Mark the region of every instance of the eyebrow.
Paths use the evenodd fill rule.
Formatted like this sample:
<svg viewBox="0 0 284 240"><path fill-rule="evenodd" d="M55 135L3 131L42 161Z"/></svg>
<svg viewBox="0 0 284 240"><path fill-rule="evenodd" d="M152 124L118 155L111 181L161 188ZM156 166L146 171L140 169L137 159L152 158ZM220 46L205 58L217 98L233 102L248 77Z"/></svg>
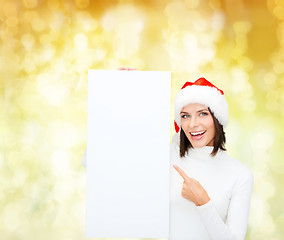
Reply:
<svg viewBox="0 0 284 240"><path fill-rule="evenodd" d="M208 111L210 110L207 109L200 109L202 110L198 110L197 112ZM180 112L180 114L183 113L189 113L187 112Z"/></svg>

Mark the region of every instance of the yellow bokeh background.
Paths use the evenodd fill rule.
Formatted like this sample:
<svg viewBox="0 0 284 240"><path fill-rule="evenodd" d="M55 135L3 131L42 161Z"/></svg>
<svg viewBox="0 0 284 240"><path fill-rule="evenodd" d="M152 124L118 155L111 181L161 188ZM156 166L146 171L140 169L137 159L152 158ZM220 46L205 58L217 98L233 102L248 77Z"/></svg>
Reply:
<svg viewBox="0 0 284 240"><path fill-rule="evenodd" d="M173 121L173 102L175 96L185 81L193 81L202 75L224 90L229 105L230 121L226 130L228 153L252 169L255 181L246 240L284 240L284 191L284 140L282 127L284 115L284 0L278 0L167 0L139 0L135 1L119 0L65 0L0 0L0 111L1 115L0 192L0 238L4 240L47 239L85 239L85 187L86 171L81 162L86 143L87 113L87 69L117 69L123 66L149 71L156 70L172 72L171 120ZM172 123L171 134L175 131Z"/></svg>

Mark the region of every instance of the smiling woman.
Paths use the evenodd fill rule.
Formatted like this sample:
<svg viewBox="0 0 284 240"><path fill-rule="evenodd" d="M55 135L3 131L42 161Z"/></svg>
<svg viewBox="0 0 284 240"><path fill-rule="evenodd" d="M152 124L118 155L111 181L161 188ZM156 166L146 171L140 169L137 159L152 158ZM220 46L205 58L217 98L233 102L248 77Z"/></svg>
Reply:
<svg viewBox="0 0 284 240"><path fill-rule="evenodd" d="M213 157L219 149L226 150L224 146L225 142L226 142L225 133L222 126L209 108L202 104L197 103L193 103L182 108L181 114L181 127L182 125L180 136L182 143L180 149L180 156L183 157L187 153L189 148L192 148L206 146L214 146L213 150L211 154Z"/></svg>
<svg viewBox="0 0 284 240"><path fill-rule="evenodd" d="M203 240L211 239L222 240L244 240L246 233L250 203L253 186L253 176L251 171L244 165L238 161L228 156L224 145L226 140L223 128L228 123L228 106L223 91L219 89L203 77L193 83L186 82L176 97L175 102L175 129L177 133L173 137L171 149L171 162L174 168L171 169L170 196L170 240L192 239Z"/></svg>
<svg viewBox="0 0 284 240"><path fill-rule="evenodd" d="M219 89L203 77L193 83L186 82L176 97L175 102L175 129L177 133L173 137L171 148L171 165L174 165L170 172L170 221L169 240L244 240L246 235L249 211L253 187L253 176L251 170L240 162L232 158L228 155L224 146L226 142L224 128L228 122L228 106L223 91ZM82 162L86 167L86 151Z"/></svg>
<svg viewBox="0 0 284 240"><path fill-rule="evenodd" d="M214 141L215 131L214 124L212 116L207 108L203 104L193 103L195 104L190 104L183 108L181 113L185 113L183 112L186 111L190 114L186 115L181 114L181 123L182 129L193 147L213 146ZM184 117L189 116L186 118Z"/></svg>

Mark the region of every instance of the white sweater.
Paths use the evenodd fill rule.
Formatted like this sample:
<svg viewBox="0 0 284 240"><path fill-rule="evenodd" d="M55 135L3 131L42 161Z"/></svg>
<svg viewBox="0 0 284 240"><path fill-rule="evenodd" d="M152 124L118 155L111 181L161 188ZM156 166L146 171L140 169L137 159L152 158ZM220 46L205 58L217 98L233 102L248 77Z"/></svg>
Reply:
<svg viewBox="0 0 284 240"><path fill-rule="evenodd" d="M246 233L250 203L253 187L253 176L251 171L244 165L238 161L229 157L225 151L220 151L212 158L210 154L214 147L207 147L191 149L185 157L179 158L179 135L175 134L172 139L171 150L170 181L170 225L169 240L244 240ZM176 164L186 172L188 176L198 180L203 187L207 192L211 200L202 206L198 206L181 196L183 181L182 177L178 173L171 165ZM86 167L86 150L81 163Z"/></svg>
<svg viewBox="0 0 284 240"><path fill-rule="evenodd" d="M253 187L253 176L251 171L244 165L238 161L232 158L224 151L220 151L212 158L210 154L214 148L208 146L200 148L190 149L186 157L180 158L179 153L179 134L174 134L171 146L171 167L170 173L171 175L170 190L170 240L244 240L246 233L250 203ZM178 173L172 166L173 164L177 164L186 172L188 176L199 181L208 194L211 200L207 203L201 206L197 206L192 202L186 199L181 196L183 181L182 177Z"/></svg>

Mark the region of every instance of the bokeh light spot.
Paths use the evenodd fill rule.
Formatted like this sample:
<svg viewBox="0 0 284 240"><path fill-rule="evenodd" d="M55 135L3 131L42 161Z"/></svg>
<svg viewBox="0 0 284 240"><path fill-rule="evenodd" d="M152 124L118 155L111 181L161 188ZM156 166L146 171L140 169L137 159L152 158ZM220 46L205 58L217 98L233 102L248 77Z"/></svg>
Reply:
<svg viewBox="0 0 284 240"><path fill-rule="evenodd" d="M27 50L31 50L34 45L35 41L35 39L33 35L29 34L26 34L22 36L21 41L23 45Z"/></svg>
<svg viewBox="0 0 284 240"><path fill-rule="evenodd" d="M77 14L78 21L82 26L84 30L89 31L93 31L97 29L98 27L98 22L93 18L92 17L89 12L83 11L82 11Z"/></svg>
<svg viewBox="0 0 284 240"><path fill-rule="evenodd" d="M282 20L284 20L284 7L282 6L278 6L273 9L273 13L274 13L276 17Z"/></svg>
<svg viewBox="0 0 284 240"><path fill-rule="evenodd" d="M210 23L211 21L211 26L213 30L217 31L221 31L224 27L225 21L225 17L223 13L221 12L216 12L218 13L214 13L212 17Z"/></svg>
<svg viewBox="0 0 284 240"><path fill-rule="evenodd" d="M42 74L38 76L37 81L38 92L43 96L50 105L59 105L63 103L69 92L69 88L68 90L62 83L56 82L56 77L51 75L46 74Z"/></svg>
<svg viewBox="0 0 284 240"><path fill-rule="evenodd" d="M103 18L101 19L101 23L104 30L107 31L112 31L114 29L116 21L114 14L114 10L111 10L104 14Z"/></svg>
<svg viewBox="0 0 284 240"><path fill-rule="evenodd" d="M85 34L79 33L81 34L76 34L74 38L74 42L77 49L80 50L85 50L88 46L88 40Z"/></svg>

